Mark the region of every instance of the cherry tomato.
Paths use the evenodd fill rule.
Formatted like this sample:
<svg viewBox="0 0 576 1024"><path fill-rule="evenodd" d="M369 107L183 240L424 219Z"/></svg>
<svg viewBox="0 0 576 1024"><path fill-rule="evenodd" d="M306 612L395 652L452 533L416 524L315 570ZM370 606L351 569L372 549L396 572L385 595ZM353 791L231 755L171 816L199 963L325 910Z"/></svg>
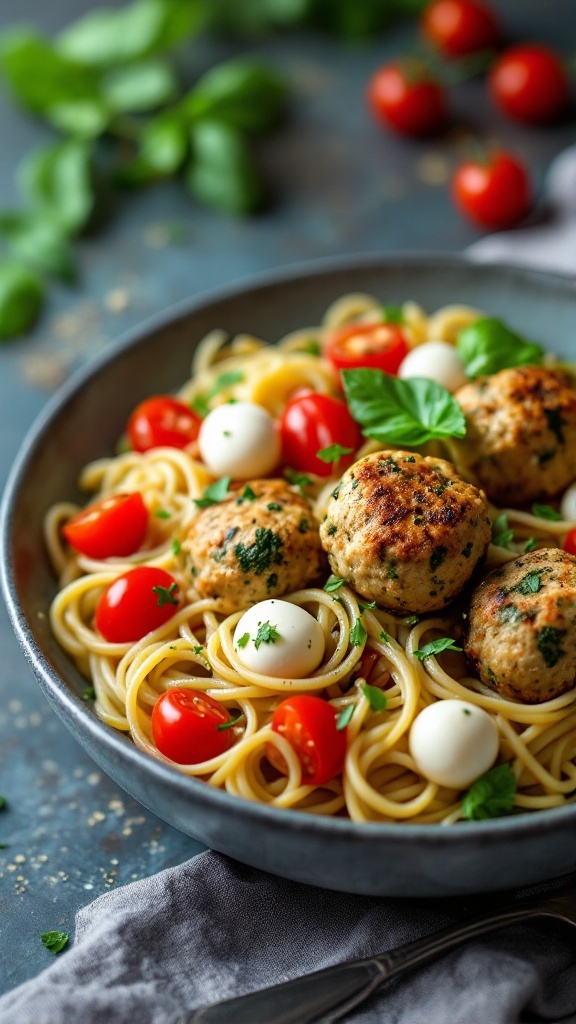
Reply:
<svg viewBox="0 0 576 1024"><path fill-rule="evenodd" d="M569 84L562 62L553 50L541 44L527 44L511 47L502 54L489 74L489 91L496 105L509 117L531 123L538 123L553 120L566 108L569 97Z"/></svg>
<svg viewBox="0 0 576 1024"><path fill-rule="evenodd" d="M480 0L435 0L425 8L421 23L423 32L428 42L448 58L456 58L480 51L494 49L500 43L501 35L500 27L493 10Z"/></svg>
<svg viewBox="0 0 576 1024"><path fill-rule="evenodd" d="M170 689L162 694L154 706L151 719L153 739L159 751L177 764L197 764L215 757L229 749L233 741L230 729L219 730L218 726L224 725L231 720L228 710L210 695L190 689Z"/></svg>
<svg viewBox="0 0 576 1024"><path fill-rule="evenodd" d="M116 494L86 507L71 518L63 527L62 531L66 539L75 549L91 558L104 559L109 557L130 555L140 548L146 536L148 521L148 511L140 494L136 492L128 494Z"/></svg>
<svg viewBox="0 0 576 1024"><path fill-rule="evenodd" d="M346 730L336 730L337 712L328 702L316 696L298 695L282 701L275 710L272 719L272 729L287 740L294 749L301 763L303 784L323 785L342 771L346 750ZM276 749L270 744L267 748L267 755L274 765L285 773L286 767L277 756Z"/></svg>
<svg viewBox="0 0 576 1024"><path fill-rule="evenodd" d="M434 134L444 127L447 119L447 108L444 90L427 71L417 64L395 62L383 66L374 73L368 83L366 97L368 106L377 119L399 133L411 136L425 136Z"/></svg>
<svg viewBox="0 0 576 1024"><path fill-rule="evenodd" d="M474 162L466 162L458 167L452 181L452 195L456 205L462 213L480 226L495 229L510 227L523 218L529 210L531 201L531 189L528 175L523 165L515 158L509 154L501 152L486 163Z"/></svg>
<svg viewBox="0 0 576 1024"><path fill-rule="evenodd" d="M351 417L345 402L325 394L309 393L294 398L287 404L280 422L280 432L282 444L282 456L284 464L301 472L327 476L334 473L335 463L326 463L317 457L317 452L334 444L352 449L351 455L343 456L336 464L341 471L354 461L354 453L362 443L360 428Z"/></svg>
<svg viewBox="0 0 576 1024"><path fill-rule="evenodd" d="M573 529L568 532L564 541L563 547L565 551L572 555L576 555L576 529Z"/></svg>
<svg viewBox="0 0 576 1024"><path fill-rule="evenodd" d="M117 577L108 587L99 599L96 609L95 620L96 628L107 641L114 643L135 642L170 619L178 608L178 585L173 576L164 570L156 567L139 566Z"/></svg>
<svg viewBox="0 0 576 1024"><path fill-rule="evenodd" d="M159 395L145 400L136 407L129 418L126 430L131 446L135 451L144 452L152 448L163 446L183 448L197 439L202 421L199 416L187 406L169 396Z"/></svg>
<svg viewBox="0 0 576 1024"><path fill-rule="evenodd" d="M337 369L362 368L376 368L393 375L397 374L399 367L409 350L408 344L404 333L398 325L393 323L351 323L333 331L327 340L326 353Z"/></svg>

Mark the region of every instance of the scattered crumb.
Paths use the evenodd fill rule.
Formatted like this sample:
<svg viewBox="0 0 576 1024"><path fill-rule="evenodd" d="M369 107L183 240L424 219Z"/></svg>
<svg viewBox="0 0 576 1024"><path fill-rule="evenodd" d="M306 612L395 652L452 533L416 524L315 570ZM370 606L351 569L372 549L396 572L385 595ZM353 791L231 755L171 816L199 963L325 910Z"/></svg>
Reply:
<svg viewBox="0 0 576 1024"><path fill-rule="evenodd" d="M130 295L126 288L115 288L108 292L104 298L104 307L111 312L121 312L128 308L130 304Z"/></svg>

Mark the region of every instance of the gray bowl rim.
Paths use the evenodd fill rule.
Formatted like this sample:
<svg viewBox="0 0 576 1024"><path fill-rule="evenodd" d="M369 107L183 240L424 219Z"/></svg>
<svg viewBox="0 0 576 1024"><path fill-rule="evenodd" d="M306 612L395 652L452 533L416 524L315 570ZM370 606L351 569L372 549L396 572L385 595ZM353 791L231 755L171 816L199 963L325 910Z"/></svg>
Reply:
<svg viewBox="0 0 576 1024"><path fill-rule="evenodd" d="M69 727L71 722L78 723L79 734L88 733L95 744L102 744L116 761L123 761L128 771L150 773L159 784L183 797L191 797L199 811L204 806L232 817L242 817L245 822L273 826L299 834L314 833L329 841L331 835L366 843L409 839L434 846L470 841L473 832L480 839L508 833L518 839L537 833L556 832L564 823L567 828L576 826L576 805L480 821L469 821L456 828L447 828L441 824L358 823L346 818L328 817L256 803L214 788L151 757L126 740L124 735L105 725L69 688L43 655L18 600L14 570L10 557L13 510L21 483L36 449L53 420L80 389L121 354L143 342L148 335L218 303L239 297L249 291L293 283L304 278L329 276L332 272L394 269L400 266L432 266L450 271L469 266L481 272L484 267L527 280L558 285L576 293L576 281L571 275L534 269L521 264L499 261L477 261L465 254L426 251L398 253L363 253L304 261L238 279L230 284L203 292L194 298L176 303L125 332L108 348L71 375L41 410L26 434L9 475L0 507L0 577L11 624L23 653L48 700Z"/></svg>

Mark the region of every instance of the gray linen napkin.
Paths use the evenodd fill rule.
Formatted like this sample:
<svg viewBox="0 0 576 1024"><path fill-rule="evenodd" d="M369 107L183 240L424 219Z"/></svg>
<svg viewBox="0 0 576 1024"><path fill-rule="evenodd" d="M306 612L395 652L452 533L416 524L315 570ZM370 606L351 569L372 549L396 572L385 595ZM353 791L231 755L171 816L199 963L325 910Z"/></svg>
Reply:
<svg viewBox="0 0 576 1024"><path fill-rule="evenodd" d="M0 1022L12 1024L172 1024L185 1011L278 982L352 958L376 954L432 932L486 906L488 900L433 901L359 897L332 893L276 878L209 852L150 878L105 894L77 914L75 944L48 969L0 999ZM387 984L348 1019L358 1024L509 1024L539 1020L576 1024L576 946L573 933L561 924L534 922L476 939L431 965ZM549 214L545 222L482 239L468 253L477 259L507 259L574 273L576 269L576 145L559 156L550 169L546 191Z"/></svg>
<svg viewBox="0 0 576 1024"><path fill-rule="evenodd" d="M487 906L487 900L423 901L341 895L277 878L208 851L179 866L101 896L77 915L75 945L40 975L0 999L0 1020L5 1024L167 1024L172 1024L185 1011L349 959L393 948ZM387 984L349 1018L357 1024L510 1024L519 1021L576 1021L576 981L575 934L562 924L533 921L473 941L431 965Z"/></svg>

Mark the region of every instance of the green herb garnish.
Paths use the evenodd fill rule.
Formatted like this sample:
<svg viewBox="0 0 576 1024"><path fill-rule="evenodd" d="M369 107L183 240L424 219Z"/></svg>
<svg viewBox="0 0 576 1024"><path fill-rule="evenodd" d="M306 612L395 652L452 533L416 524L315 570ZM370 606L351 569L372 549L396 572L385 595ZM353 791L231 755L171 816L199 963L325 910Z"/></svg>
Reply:
<svg viewBox="0 0 576 1024"><path fill-rule="evenodd" d="M158 598L157 603L160 608L168 604L174 605L178 605L178 599L176 595L178 591L178 585L175 581L168 588L158 585L152 587L152 592L156 594Z"/></svg>
<svg viewBox="0 0 576 1024"><path fill-rule="evenodd" d="M379 635L379 638L385 643L389 643L390 641L390 637L388 633L386 631L382 630Z"/></svg>
<svg viewBox="0 0 576 1024"><path fill-rule="evenodd" d="M350 632L350 643L355 646L361 646L366 642L367 636L367 632L360 618L357 618Z"/></svg>
<svg viewBox="0 0 576 1024"><path fill-rule="evenodd" d="M387 706L387 699L382 690L377 687L364 683L361 687L361 691L369 702L371 710L374 712L378 712L384 710Z"/></svg>
<svg viewBox="0 0 576 1024"><path fill-rule="evenodd" d="M456 645L453 638L445 637L430 642L423 647L414 651L413 654L418 660L422 661L429 657L440 653L447 650L461 652L462 648Z"/></svg>
<svg viewBox="0 0 576 1024"><path fill-rule="evenodd" d="M353 716L355 708L355 704L347 704L338 714L336 721L336 728L338 731L342 731L346 728Z"/></svg>
<svg viewBox="0 0 576 1024"><path fill-rule="evenodd" d="M531 536L527 541L523 550L527 553L537 548L538 544L538 539Z"/></svg>
<svg viewBox="0 0 576 1024"><path fill-rule="evenodd" d="M286 468L284 471L284 475L292 485L298 487L298 488L302 494L305 488L312 484L311 478L292 469Z"/></svg>
<svg viewBox="0 0 576 1024"><path fill-rule="evenodd" d="M82 695L82 699L88 701L94 701L96 698L96 693L94 687L90 686L83 690Z"/></svg>
<svg viewBox="0 0 576 1024"><path fill-rule="evenodd" d="M337 590L345 584L345 580L342 578L335 575L331 574L324 586L324 590L329 593L333 592Z"/></svg>
<svg viewBox="0 0 576 1024"><path fill-rule="evenodd" d="M532 514L536 517L549 521L562 521L562 515L548 504L544 504L534 503L531 508Z"/></svg>
<svg viewBox="0 0 576 1024"><path fill-rule="evenodd" d="M228 476L222 478L205 488L202 498L196 499L192 499L195 505L199 508L203 509L222 502L228 495L228 490L231 478Z"/></svg>
<svg viewBox="0 0 576 1024"><path fill-rule="evenodd" d="M271 625L269 621L268 621L259 625L256 637L253 642L257 651L262 643L275 643L276 640L281 638L281 635L278 631L276 626Z"/></svg>
<svg viewBox="0 0 576 1024"><path fill-rule="evenodd" d="M243 573L247 576L251 571L258 575L268 570L273 563L279 565L283 563L284 557L282 553L283 541L275 532L267 528L258 527L255 532L255 540L250 546L240 542L234 546L233 551Z"/></svg>
<svg viewBox="0 0 576 1024"><path fill-rule="evenodd" d="M321 449L316 452L316 456L324 463L336 463L344 456L350 454L353 450L353 448L345 447L337 443L335 443L327 447Z"/></svg>
<svg viewBox="0 0 576 1024"><path fill-rule="evenodd" d="M362 425L364 435L382 442L397 445L418 446L428 441L449 437L464 437L466 430L465 418L461 408L449 392L434 381L421 378L403 380L373 369L342 370L342 378L349 410L354 419Z"/></svg>
<svg viewBox="0 0 576 1024"><path fill-rule="evenodd" d="M256 495L250 485L246 485L243 491L241 496L237 500L237 504L241 505L243 502L248 501L252 502L252 501L256 500Z"/></svg>
<svg viewBox="0 0 576 1024"><path fill-rule="evenodd" d="M170 512L166 510L161 509L154 512L155 516L160 519L167 519L171 518L171 514Z"/></svg>
<svg viewBox="0 0 576 1024"><path fill-rule="evenodd" d="M550 626L546 626L536 631L536 645L547 667L554 667L557 663L566 653L562 646L562 642L567 632L565 629L558 629Z"/></svg>
<svg viewBox="0 0 576 1024"><path fill-rule="evenodd" d="M532 570L525 575L518 583L510 589L525 596L536 593L540 590L541 584L541 573L535 570Z"/></svg>
<svg viewBox="0 0 576 1024"><path fill-rule="evenodd" d="M473 820L484 820L506 814L512 810L517 786L516 778L509 763L507 762L496 767L477 779L463 797L461 805L461 816L466 819Z"/></svg>
<svg viewBox="0 0 576 1024"><path fill-rule="evenodd" d="M243 648L247 645L250 639L250 635L247 631L239 638L237 642L237 646Z"/></svg>
<svg viewBox="0 0 576 1024"><path fill-rule="evenodd" d="M181 550L181 544L180 540L176 538L172 542L172 553L175 557L179 555Z"/></svg>
<svg viewBox="0 0 576 1024"><path fill-rule="evenodd" d="M529 341L512 331L500 320L495 318L483 317L463 329L458 335L456 349L464 365L466 376L472 379L482 375L492 375L504 369L526 365L536 365L542 362L543 350L540 345Z"/></svg>
<svg viewBox="0 0 576 1024"><path fill-rule="evenodd" d="M492 528L492 543L503 548L508 548L514 537L514 531L508 527L508 517L506 513L501 513L494 522Z"/></svg>
<svg viewBox="0 0 576 1024"><path fill-rule="evenodd" d="M220 724L216 727L217 731L223 731L234 727L242 723L245 719L244 713L241 713L234 718L231 717L228 721Z"/></svg>
<svg viewBox="0 0 576 1024"><path fill-rule="evenodd" d="M401 306L393 305L384 305L382 308L382 314L384 322L386 323L405 324L405 317Z"/></svg>
<svg viewBox="0 0 576 1024"><path fill-rule="evenodd" d="M69 941L69 934L61 931L49 931L41 933L40 937L43 944L48 951L54 954L57 954L65 948Z"/></svg>

